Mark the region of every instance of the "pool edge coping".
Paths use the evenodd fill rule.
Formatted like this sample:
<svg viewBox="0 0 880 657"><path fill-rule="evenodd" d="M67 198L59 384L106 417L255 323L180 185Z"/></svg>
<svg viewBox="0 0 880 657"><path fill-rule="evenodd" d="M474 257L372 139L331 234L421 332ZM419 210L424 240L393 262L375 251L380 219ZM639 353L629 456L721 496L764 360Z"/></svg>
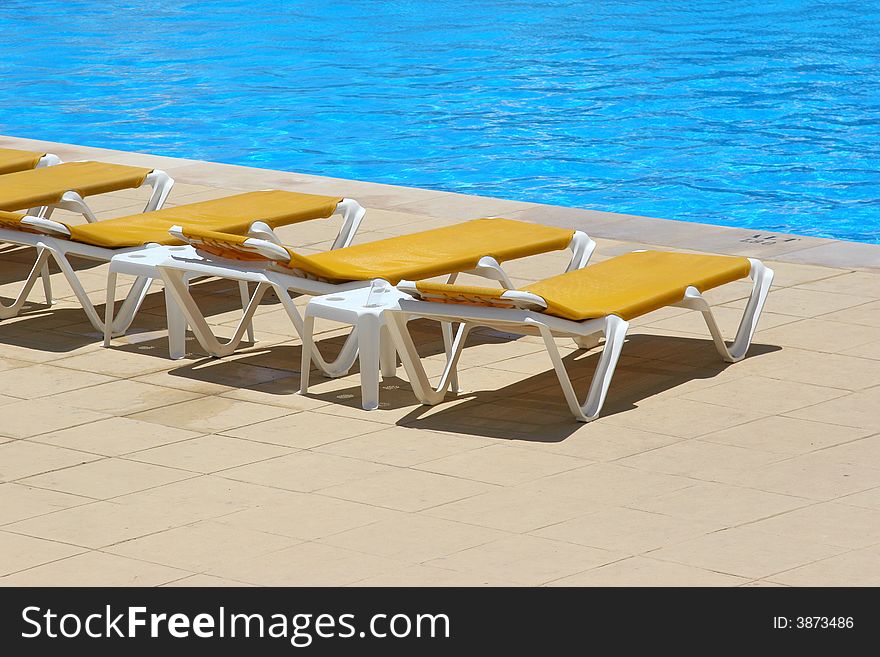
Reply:
<svg viewBox="0 0 880 657"><path fill-rule="evenodd" d="M161 168L181 182L235 188L238 183L243 189L290 186L297 190L318 193L342 193L358 200L370 208L415 214L443 219L467 219L479 216L501 215L549 225L561 226L583 230L593 237L631 243L754 257L788 263L824 266L842 269L880 269L880 245L827 238L749 229L519 201L410 187L197 160L0 135L0 147L46 150L57 154L64 160L95 158L117 163Z"/></svg>

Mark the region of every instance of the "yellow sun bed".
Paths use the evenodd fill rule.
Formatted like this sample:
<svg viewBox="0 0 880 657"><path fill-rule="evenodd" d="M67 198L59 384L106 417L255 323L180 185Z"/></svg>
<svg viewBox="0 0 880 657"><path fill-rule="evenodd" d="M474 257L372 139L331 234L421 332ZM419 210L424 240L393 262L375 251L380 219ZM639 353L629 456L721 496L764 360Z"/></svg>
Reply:
<svg viewBox="0 0 880 657"><path fill-rule="evenodd" d="M69 282L94 327L103 333L105 327L69 261L71 255L104 262L110 261L115 255L142 250L147 251L162 245L182 245L182 241L169 234L169 229L180 220L217 230L265 236L273 235L273 228L302 221L327 218L335 214L343 216L343 223L333 247L345 246L352 240L366 211L352 199L274 190L247 193L87 224L70 224L42 217L0 211L0 241L36 247L39 252L38 259L16 300L9 306L0 305L0 319L17 315L50 257L54 259ZM131 322L152 281L150 277L140 277L133 287L113 327L108 327L114 334L124 331ZM132 183L137 174L130 172ZM59 169L67 165L59 165L51 168Z"/></svg>
<svg viewBox="0 0 880 657"><path fill-rule="evenodd" d="M476 269L481 258L490 257L501 263L510 260L567 248L577 231L501 218L482 218L454 225L376 241L311 255L304 255L282 245L273 245L269 250L253 248L254 242L247 237L227 235L199 229L189 224L182 228L184 239L204 252L238 260L270 260L278 266L301 272L311 277L331 282L364 281L379 278L395 284L405 278L427 278Z"/></svg>
<svg viewBox="0 0 880 657"><path fill-rule="evenodd" d="M473 326L487 326L506 331L542 336L571 410L577 419L585 422L596 418L601 410L631 320L663 307L676 306L699 310L704 316L719 354L728 362L741 361L748 349L773 278L773 272L754 258L648 251L639 251L610 259L583 269L562 274L513 290L423 282L402 281L397 288L413 296L414 301L401 301L399 310L388 311L392 317L389 326L418 398L425 404L437 404L444 398L469 332ZM439 386L432 388L405 325L411 317L425 317L444 322L460 322L461 326ZM754 285L736 336L732 344L726 344L702 292L738 280L750 276ZM554 340L554 336L572 336L580 347L596 346L604 334L605 343L586 401L580 404Z"/></svg>

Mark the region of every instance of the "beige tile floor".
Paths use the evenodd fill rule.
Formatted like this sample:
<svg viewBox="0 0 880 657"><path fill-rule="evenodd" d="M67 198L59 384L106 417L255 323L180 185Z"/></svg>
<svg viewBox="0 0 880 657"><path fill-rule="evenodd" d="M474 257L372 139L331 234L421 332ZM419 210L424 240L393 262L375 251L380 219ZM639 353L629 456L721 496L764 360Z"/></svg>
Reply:
<svg viewBox="0 0 880 657"><path fill-rule="evenodd" d="M602 419L585 426L572 421L539 342L485 331L463 357L463 395L431 410L416 405L404 377L384 380L380 410L360 411L357 376L314 381L313 395L297 396L299 346L277 305L268 300L257 314L258 343L223 361L204 358L193 340L186 360L166 361L161 290L153 291L130 336L105 351L58 273L52 278L60 301L48 309L35 297L27 313L0 325L0 582L7 585L878 585L880 570L880 248L587 211L52 144L64 159L98 158L163 167L179 180L169 202L177 204L271 186L352 196L369 207L361 242L491 213L583 228L599 239L598 260L646 244L762 256L778 273L750 358L729 367L718 360L698 316L673 308L639 320L625 349ZM235 324L237 298L228 283L199 283L199 297L220 332ZM0 296L10 297L26 272L32 252L0 245ZM735 284L711 293L727 333L735 328L748 287ZM314 222L284 230L286 240L313 249L325 248L336 227ZM558 271L565 256L549 255L508 266L517 281L531 281ZM95 200L102 219L137 210L143 194L125 191ZM562 343L582 388L597 358ZM82 262L81 275L98 302L103 296L105 267ZM416 328L426 352L439 352L439 333L427 324ZM338 347L341 329L322 323L321 346ZM39 143L0 137L0 146L25 147Z"/></svg>

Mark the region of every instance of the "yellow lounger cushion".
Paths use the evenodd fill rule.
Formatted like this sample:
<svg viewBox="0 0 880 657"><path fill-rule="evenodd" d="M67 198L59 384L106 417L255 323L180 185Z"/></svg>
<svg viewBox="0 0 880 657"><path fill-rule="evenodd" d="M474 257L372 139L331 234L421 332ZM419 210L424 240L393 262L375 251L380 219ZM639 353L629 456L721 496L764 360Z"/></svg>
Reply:
<svg viewBox="0 0 880 657"><path fill-rule="evenodd" d="M84 198L88 196L129 188L139 188L152 170L145 168L97 162L71 162L53 166L7 174L0 177L0 209L10 211L19 210L57 203L66 191L74 191Z"/></svg>
<svg viewBox="0 0 880 657"><path fill-rule="evenodd" d="M627 254L579 270L558 275L519 289L543 298L547 305L545 313L570 320L578 321L615 315L628 320L681 301L687 287L692 286L702 292L749 275L751 265L747 258L738 257L646 251ZM442 298L446 303L509 307L501 296L504 291L496 288L436 284L422 281L417 283L417 289L433 301Z"/></svg>
<svg viewBox="0 0 880 657"><path fill-rule="evenodd" d="M25 151L14 149L10 149L0 148L0 175L20 171L32 169L37 165L45 153Z"/></svg>
<svg viewBox="0 0 880 657"><path fill-rule="evenodd" d="M483 218L445 227L324 252L307 256L301 256L292 252L289 266L303 269L328 279L345 281L383 278L394 284L404 279L429 278L440 275L473 269L481 257L490 256L501 262L567 248L575 231L502 218Z"/></svg>
<svg viewBox="0 0 880 657"><path fill-rule="evenodd" d="M87 224L69 226L72 240L107 248L126 248L150 243L167 244L180 244L167 232L172 226L179 225L235 234L245 234L255 221L263 221L272 228L308 220L331 217L342 198L298 193L278 190L256 192L252 192L145 213Z"/></svg>
<svg viewBox="0 0 880 657"><path fill-rule="evenodd" d="M499 262L567 248L575 231L502 218L483 218L450 226L310 255L301 255L287 248L290 259L286 266L329 281L353 281L383 278L394 284L406 278L424 278L473 269L482 256L492 256ZM245 260L263 260L263 256L248 250L242 239L185 227L184 233L198 248L223 257Z"/></svg>

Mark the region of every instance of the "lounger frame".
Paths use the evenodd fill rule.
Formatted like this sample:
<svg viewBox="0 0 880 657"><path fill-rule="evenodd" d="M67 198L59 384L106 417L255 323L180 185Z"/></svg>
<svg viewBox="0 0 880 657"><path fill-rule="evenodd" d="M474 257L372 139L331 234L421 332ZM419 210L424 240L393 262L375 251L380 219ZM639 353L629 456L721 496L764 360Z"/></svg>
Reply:
<svg viewBox="0 0 880 657"><path fill-rule="evenodd" d="M38 251L34 266L16 299L9 305L0 304L0 319L11 317L18 314L26 301L38 277L42 277L46 305L53 303L48 257L54 254L41 252L41 241L38 234L35 239L28 233L0 228L0 241L25 246L34 246ZM50 205L26 209L27 218L23 223L38 218L48 220L56 208L67 210L81 214L90 224L99 221L82 196L76 192L69 189L58 202ZM152 193L145 207L144 212L160 209L164 205L175 181L164 171L156 169L147 175L141 186L148 186L152 188ZM47 230L46 236L69 234L65 226L56 222L47 221L46 225L31 224L31 228L38 231ZM56 165L61 163L60 158L52 154L47 154L41 159L36 168ZM65 251L64 246L54 249L59 253ZM78 297L77 285L71 282ZM64 272L65 268L59 264Z"/></svg>
<svg viewBox="0 0 880 657"><path fill-rule="evenodd" d="M56 165L62 162L61 158L54 154L50 153L46 153L38 162L34 168L39 168Z"/></svg>
<svg viewBox="0 0 880 657"><path fill-rule="evenodd" d="M388 328L418 400L425 405L435 405L444 400L447 392L457 379L456 370L469 333L474 327L483 326L520 334L541 336L571 412L579 422L591 422L601 413L630 323L614 315L578 322L547 315L537 310L544 305L543 298L524 292L513 292L504 294L504 299L522 307L509 309L434 302L421 300L400 300L400 310L388 310ZM773 271L757 260L750 258L751 292L734 340L729 345L725 340L708 303L696 287L687 287L682 300L672 306L697 310L702 313L719 354L724 361L733 363L743 359L750 345L773 278ZM455 322L460 323L443 372L437 385L431 385L406 324L413 318L426 318L446 323ZM581 348L597 346L604 335L604 346L585 400L580 402L555 341L554 337L572 337ZM405 292L416 290L413 282L403 282L397 287Z"/></svg>

